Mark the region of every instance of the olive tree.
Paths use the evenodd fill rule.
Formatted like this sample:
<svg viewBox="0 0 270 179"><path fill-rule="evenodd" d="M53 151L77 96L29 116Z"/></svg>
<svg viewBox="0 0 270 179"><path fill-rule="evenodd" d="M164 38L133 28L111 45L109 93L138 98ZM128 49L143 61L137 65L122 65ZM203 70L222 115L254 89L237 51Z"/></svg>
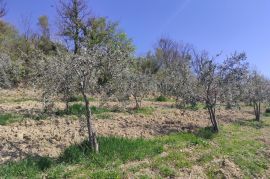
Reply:
<svg viewBox="0 0 270 179"><path fill-rule="evenodd" d="M75 77L73 73L71 63L73 58L72 55L67 52L60 52L56 55L52 56L44 55L42 52L44 51L39 51L39 61L37 61L38 66L37 67L36 73L34 77L35 85L40 88L43 92L43 101L45 113L49 111L48 106L52 106L53 101L52 98L56 96L61 98L65 103L65 111L68 112L69 110L69 105L70 99L76 92L76 86Z"/></svg>
<svg viewBox="0 0 270 179"><path fill-rule="evenodd" d="M0 54L0 88L7 88L11 87L12 70L12 66L11 61L8 55L4 54Z"/></svg>
<svg viewBox="0 0 270 179"><path fill-rule="evenodd" d="M160 66L156 76L157 77L158 85L160 92L164 95L168 95L176 97L178 104L180 101L180 106L185 107L186 104L190 104L194 105L196 102L191 93L193 92L192 88L194 87L194 76L190 67L191 65L191 47L187 44L180 43L173 41L169 39L163 39L165 38L159 40L158 46L156 50L156 57L160 64Z"/></svg>
<svg viewBox="0 0 270 179"><path fill-rule="evenodd" d="M221 64L219 68L221 81L221 94L220 98L221 102L225 102L227 107L225 108L230 109L234 106L239 106L239 102L243 101L245 85L249 71L249 65L247 62L247 57L245 53L240 53L234 52L231 56L227 57L227 59Z"/></svg>
<svg viewBox="0 0 270 179"><path fill-rule="evenodd" d="M144 62L142 58L140 59L135 59L129 69L129 73L126 74L124 79L126 83L124 86L126 85L127 86L126 89L128 93L128 95L133 97L135 101L135 108L137 109L141 107L141 103L144 97L149 94L153 91L155 90L155 82L153 76L146 71L142 68Z"/></svg>
<svg viewBox="0 0 270 179"><path fill-rule="evenodd" d="M214 131L217 132L219 131L218 124L216 117L216 106L220 90L218 71L218 65L216 61L215 62L215 57L210 57L208 53L207 52L204 52L200 53L194 53L194 58L192 63L196 79L196 95L199 100L205 103L206 106L209 114L211 123Z"/></svg>
<svg viewBox="0 0 270 179"><path fill-rule="evenodd" d="M269 90L268 92L269 86L269 80L267 80L264 76L260 74L255 70L249 74L245 88L246 93L245 98L247 100L252 103L254 111L255 119L258 121L260 121L261 117L261 107L262 103L267 102L267 96L269 96Z"/></svg>
<svg viewBox="0 0 270 179"><path fill-rule="evenodd" d="M205 103L207 109L209 114L211 123L215 132L219 131L218 127L218 123L216 117L216 104L224 102L222 101L229 102L233 101L236 103L242 99L244 92L245 83L248 72L248 64L246 61L246 57L245 53L236 53L236 52L229 57L221 63L217 63L216 59L220 54L214 57L210 57L207 52L197 53L195 51L193 58L192 64L196 80L195 87L196 85L195 92L196 98Z"/></svg>

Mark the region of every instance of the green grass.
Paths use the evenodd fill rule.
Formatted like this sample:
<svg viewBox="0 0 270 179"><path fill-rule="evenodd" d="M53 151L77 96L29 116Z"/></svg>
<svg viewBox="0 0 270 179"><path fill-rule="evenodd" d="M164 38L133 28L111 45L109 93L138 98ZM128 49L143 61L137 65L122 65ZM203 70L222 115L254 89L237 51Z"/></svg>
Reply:
<svg viewBox="0 0 270 179"><path fill-rule="evenodd" d="M57 178L77 176L77 174L83 174L87 176L91 176L93 178L106 178L109 176L114 176L111 178L121 178L122 173L116 169L120 166L120 165L129 161L137 160L141 160L147 157L151 157L160 154L163 150L162 144L154 140L134 139L129 139L113 137L101 137L98 139L100 147L100 154L94 154L88 146L86 141L81 144L72 146L66 149L58 159L44 158L40 157L30 158L17 162L8 163L0 166L0 177L9 178L23 177L32 178L39 178L43 174ZM75 166L78 165L78 167L71 171L65 170L70 166Z"/></svg>
<svg viewBox="0 0 270 179"><path fill-rule="evenodd" d="M266 117L270 117L270 113L264 113L265 118Z"/></svg>
<svg viewBox="0 0 270 179"><path fill-rule="evenodd" d="M194 111L202 109L206 109L206 108L205 104L201 103L197 103L194 105L190 105L190 104L185 107L185 109L189 110L193 110Z"/></svg>
<svg viewBox="0 0 270 179"><path fill-rule="evenodd" d="M22 116L18 114L6 113L4 114L0 114L0 125L5 125L16 122L23 120L23 116Z"/></svg>
<svg viewBox="0 0 270 179"><path fill-rule="evenodd" d="M82 104L77 103L72 105L71 105L68 112L67 112L63 110L58 110L56 113L56 115L62 116L65 115L72 115L81 116L85 115L86 109L84 105ZM91 106L91 113L94 114L99 115L110 112L114 112L110 109L104 108L100 108L95 106ZM102 116L101 117L102 119Z"/></svg>
<svg viewBox="0 0 270 179"><path fill-rule="evenodd" d="M1 99L0 98L0 103L19 103L29 101L39 101L37 98L23 97L20 98L16 97L17 98L11 97L5 97Z"/></svg>
<svg viewBox="0 0 270 179"><path fill-rule="evenodd" d="M95 117L97 119L110 120L112 119L113 115L110 113L103 113L99 114L96 114Z"/></svg>
<svg viewBox="0 0 270 179"><path fill-rule="evenodd" d="M38 157L34 158L30 158L17 162L8 163L0 166L0 178L15 178L19 177L32 178L39 178L43 176L50 178L70 178L78 176L84 178L124 178L128 176L128 173L132 173L137 176L142 176L149 177L140 171L147 169L155 172L155 178L177 177L182 169L189 169L196 165L203 167L209 178L216 178L224 176L219 166L213 161L219 159L227 159L235 164L247 178L260 178L261 174L269 167L270 160L263 151L268 146L258 139L262 134L262 129L269 128L269 121L265 120L260 123L252 121L244 121L221 126L218 134L212 132L211 128L202 128L193 133L178 133L162 136L147 140L142 138L134 139L111 137L99 137L98 140L100 147L100 153L96 154L91 151L86 142L76 145L71 146L64 151L59 158L54 159ZM131 166L125 170L119 166L133 161L144 161L136 165Z"/></svg>
<svg viewBox="0 0 270 179"><path fill-rule="evenodd" d="M152 107L140 107L142 108L134 109L133 109L129 111L130 113L139 114L148 115L152 115L153 113L156 109Z"/></svg>
<svg viewBox="0 0 270 179"><path fill-rule="evenodd" d="M83 102L84 100L83 96L73 96L69 98L69 102ZM93 97L88 97L88 100L91 102L93 102L97 100Z"/></svg>
<svg viewBox="0 0 270 179"><path fill-rule="evenodd" d="M246 121L248 120L241 120L236 122L235 121L235 125L246 126L251 127L256 129L260 129L265 127L269 127L270 125L265 122L266 121L261 120L261 121L252 120Z"/></svg>
<svg viewBox="0 0 270 179"><path fill-rule="evenodd" d="M263 154L259 155L258 153L260 149L264 147L264 144L255 138L260 135L259 128L253 126L252 121L250 125L235 124L222 127L220 133L215 135L213 138L211 137L214 147L206 148L200 148L196 149L196 153L202 153L201 157L196 161L202 163L205 165L215 159L222 158L228 158L236 164L243 172L247 177L253 178L257 175L261 173L266 169L269 164L269 160ZM214 167L210 167L208 172L209 176L218 175L218 171Z"/></svg>

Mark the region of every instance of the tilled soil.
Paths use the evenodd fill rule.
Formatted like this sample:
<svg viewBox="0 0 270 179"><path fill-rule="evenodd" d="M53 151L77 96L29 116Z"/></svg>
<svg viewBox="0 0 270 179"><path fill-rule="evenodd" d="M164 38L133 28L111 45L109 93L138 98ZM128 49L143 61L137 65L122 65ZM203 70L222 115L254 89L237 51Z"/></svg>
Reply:
<svg viewBox="0 0 270 179"><path fill-rule="evenodd" d="M60 117L52 116L45 120L36 121L29 119L6 126L0 126L0 164L14 160L19 160L31 155L55 157L59 156L64 149L73 144L78 143L87 138L85 128L82 124L83 119L75 121L73 116L66 116ZM152 115L133 114L123 113L111 113L110 119L94 120L94 125L99 136L116 136L132 138L140 137L149 138L160 135L183 131L193 131L201 127L204 127L210 125L207 110L187 111L183 111L169 107L174 103L162 103L145 101L142 106L153 106L157 108ZM8 101L0 104L0 112L10 113L11 112L15 113L38 112L42 110L42 104L36 101L30 101L17 102L16 103ZM235 121L241 119L250 119L254 116L247 110L242 109L241 111L237 110L217 110L217 116L220 123L225 123ZM26 95L33 96L32 92L24 92L20 92L6 93L10 96L5 97L28 96ZM62 107L65 105L58 103L57 107ZM97 102L92 102L92 105L97 105ZM7 95L3 92L1 95ZM111 105L115 105L113 102Z"/></svg>
<svg viewBox="0 0 270 179"><path fill-rule="evenodd" d="M75 120L71 117L65 116L67 117L53 117L48 120L35 121L30 119L22 122L16 123L6 126L0 126L0 163L3 163L7 161L21 159L29 155L34 155L56 157L67 147L75 143L79 143L87 137L85 132L82 128L81 120ZM203 110L195 111L187 111L183 114L180 110L172 109L166 109L168 110L155 111L153 115L149 116L138 114L134 115L121 113L112 113L113 117L109 120L94 120L95 127L99 136L110 136L133 137L139 137L150 138L154 136L183 131L193 131L200 127L204 127L209 125L207 112ZM243 116L243 112L231 111L220 111L219 118L221 123L235 119L239 116L244 117L253 117L247 113Z"/></svg>

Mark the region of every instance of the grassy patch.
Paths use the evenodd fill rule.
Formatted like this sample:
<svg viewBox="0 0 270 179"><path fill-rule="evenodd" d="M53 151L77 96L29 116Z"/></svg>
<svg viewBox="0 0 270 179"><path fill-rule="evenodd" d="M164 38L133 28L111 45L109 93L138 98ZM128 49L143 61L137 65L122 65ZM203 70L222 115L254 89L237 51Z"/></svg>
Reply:
<svg viewBox="0 0 270 179"><path fill-rule="evenodd" d="M265 118L266 117L270 117L270 113L264 113Z"/></svg>
<svg viewBox="0 0 270 179"><path fill-rule="evenodd" d="M154 101L159 102L174 102L177 100L169 98L168 98L164 96L160 96L156 98L155 97Z"/></svg>
<svg viewBox="0 0 270 179"><path fill-rule="evenodd" d="M69 98L69 102L83 102L84 100L83 96L73 96ZM97 100L93 97L88 97L88 100L91 102L93 102Z"/></svg>
<svg viewBox="0 0 270 179"><path fill-rule="evenodd" d="M16 122L23 120L23 116L16 114L7 113L5 114L0 114L0 125L5 125Z"/></svg>
<svg viewBox="0 0 270 179"><path fill-rule="evenodd" d="M160 173L163 177L167 177L171 178L175 176L175 172L176 173L174 169L169 166L163 165L161 165L156 168L158 168Z"/></svg>
<svg viewBox="0 0 270 179"><path fill-rule="evenodd" d="M112 117L113 115L109 113L102 113L100 114L96 114L95 117L97 119L109 120L113 118Z"/></svg>
<svg viewBox="0 0 270 179"><path fill-rule="evenodd" d="M267 168L269 162L264 155L258 155L260 149L265 146L259 141L255 140L255 137L260 135L259 134L258 128L252 125L244 126L237 124L233 124L235 125L230 125L224 126L221 130L219 134L215 135L212 141L214 146L209 148L198 148L196 152L202 154L198 161L202 163L208 163L214 159L214 158L227 157L237 165L239 166L245 175L252 178L259 174ZM211 176L215 174L210 167L209 171Z"/></svg>
<svg viewBox="0 0 270 179"><path fill-rule="evenodd" d="M263 128L269 127L269 120L258 124L248 120L246 123L237 123L220 126L220 133L212 133L211 128L203 128L194 133L179 133L162 136L150 140L142 139L132 139L113 137L99 137L98 140L100 147L100 154L94 154L88 146L87 141L80 144L71 146L64 151L60 157L56 159L44 158L30 158L17 162L8 163L0 166L0 178L16 178L20 177L31 178L39 178L43 176L50 178L71 178L75 177L88 178L126 178L128 172L138 175L143 174L143 169L148 169L155 172L155 177L177 177L179 173L183 169L191 168L194 165L198 165L204 168L210 178L216 178L224 176L218 165L212 160L219 159L227 159L236 164L247 178L260 178L260 174L264 172L268 167L270 162L263 150L267 147L263 142L257 139L262 135ZM123 171L122 165L134 161L141 161L142 159L148 163L140 163ZM107 114L102 112L99 114Z"/></svg>
<svg viewBox="0 0 270 179"><path fill-rule="evenodd" d="M73 115L80 116L85 115L86 111L86 109L84 105L82 104L76 104L78 103L71 105L68 112L67 112L63 110L58 110L56 113L56 115L62 116L63 115ZM112 112L112 110L105 108L100 108L95 106L91 106L91 110L92 114L101 114L109 112Z"/></svg>
<svg viewBox="0 0 270 179"><path fill-rule="evenodd" d="M9 178L20 177L35 178L39 178L40 176L45 174L55 178L78 176L79 175L91 176L91 178L106 178L109 176L115 176L112 178L121 178L122 174L116 169L122 164L134 160L142 160L142 159L160 154L164 150L161 144L154 140L134 139L130 139L111 137L101 137L98 139L100 146L100 153L98 154L93 153L89 147L86 141L81 144L72 146L66 149L61 156L57 159L44 158L40 157L36 158L30 158L17 162L13 162L0 166L0 177ZM78 166L76 167L68 167L70 166Z"/></svg>
<svg viewBox="0 0 270 179"><path fill-rule="evenodd" d="M188 105L184 108L186 109L195 111L198 110L202 109L206 109L206 108L205 104L201 103L197 103L194 105Z"/></svg>
<svg viewBox="0 0 270 179"><path fill-rule="evenodd" d="M256 129L260 129L265 127L269 127L270 126L263 121L264 120L259 121L253 120L243 120L235 122L235 125L237 125L251 127Z"/></svg>
<svg viewBox="0 0 270 179"><path fill-rule="evenodd" d="M52 159L44 157L31 157L29 158L28 158L18 162L13 162L0 166L0 176L6 178L24 177L31 178L36 178L39 173L44 171L48 169L52 166L54 162Z"/></svg>
<svg viewBox="0 0 270 179"><path fill-rule="evenodd" d="M36 98L22 97L15 98L13 97L5 97L1 99L0 98L0 103L20 103L30 101L40 101Z"/></svg>
<svg viewBox="0 0 270 179"><path fill-rule="evenodd" d="M153 113L156 109L152 107L141 107L143 108L133 109L129 111L130 113L139 114L148 115L152 115Z"/></svg>
<svg viewBox="0 0 270 179"><path fill-rule="evenodd" d="M196 134L196 136L206 139L213 139L216 134L215 131L214 133L212 127L205 127L207 128L202 128L198 130L195 134Z"/></svg>

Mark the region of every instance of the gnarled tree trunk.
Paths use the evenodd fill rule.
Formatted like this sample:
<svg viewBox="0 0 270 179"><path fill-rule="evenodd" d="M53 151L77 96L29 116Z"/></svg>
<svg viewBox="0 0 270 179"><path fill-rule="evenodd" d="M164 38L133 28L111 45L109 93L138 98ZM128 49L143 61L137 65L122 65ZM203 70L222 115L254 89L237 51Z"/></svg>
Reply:
<svg viewBox="0 0 270 179"><path fill-rule="evenodd" d="M260 102L256 103L258 102L254 102L253 105L254 109L255 119L256 121L260 121L261 106L261 103Z"/></svg>
<svg viewBox="0 0 270 179"><path fill-rule="evenodd" d="M213 129L214 132L219 132L218 124L216 118L215 108L213 106L209 105L207 105L208 112L210 117L210 119Z"/></svg>
<svg viewBox="0 0 270 179"><path fill-rule="evenodd" d="M82 94L84 99L86 111L86 118L87 122L88 134L89 145L91 146L92 150L94 150L97 154L99 151L99 146L97 140L96 132L93 126L92 121L92 117L90 108L89 101L85 93L82 90Z"/></svg>

